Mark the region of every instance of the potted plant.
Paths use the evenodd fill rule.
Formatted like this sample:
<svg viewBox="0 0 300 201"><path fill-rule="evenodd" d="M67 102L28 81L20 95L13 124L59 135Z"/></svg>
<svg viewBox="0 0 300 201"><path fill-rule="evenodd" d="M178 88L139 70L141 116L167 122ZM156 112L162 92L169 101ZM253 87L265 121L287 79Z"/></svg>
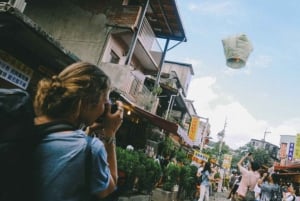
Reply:
<svg viewBox="0 0 300 201"><path fill-rule="evenodd" d="M166 168L165 174L166 180L164 184L163 185L163 189L168 191L172 191L173 187L179 183L180 167L178 165L171 163L170 162Z"/></svg>
<svg viewBox="0 0 300 201"><path fill-rule="evenodd" d="M147 157L145 153L136 151L131 151L117 147L117 157L119 176L119 186L121 194L125 195L140 194L149 194L155 187L155 185L158 181L161 175L160 165L151 158ZM124 175L122 179L121 175Z"/></svg>

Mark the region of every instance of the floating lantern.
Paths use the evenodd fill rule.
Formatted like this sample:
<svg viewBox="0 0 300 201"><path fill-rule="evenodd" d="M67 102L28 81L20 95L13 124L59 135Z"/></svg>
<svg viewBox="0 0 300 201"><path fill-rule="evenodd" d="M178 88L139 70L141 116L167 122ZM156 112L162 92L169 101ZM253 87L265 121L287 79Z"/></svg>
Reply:
<svg viewBox="0 0 300 201"><path fill-rule="evenodd" d="M241 34L239 35L231 36L226 38L222 40L225 55L226 59L226 65L231 68L236 69L237 69L241 68L245 66L248 58L253 49L251 42L250 42L245 34Z"/></svg>

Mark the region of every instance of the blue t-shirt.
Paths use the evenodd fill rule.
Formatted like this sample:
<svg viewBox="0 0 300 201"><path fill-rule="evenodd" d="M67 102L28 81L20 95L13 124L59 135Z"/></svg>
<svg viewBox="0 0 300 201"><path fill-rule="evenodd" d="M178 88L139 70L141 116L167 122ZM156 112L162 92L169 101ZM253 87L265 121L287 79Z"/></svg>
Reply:
<svg viewBox="0 0 300 201"><path fill-rule="evenodd" d="M89 194L102 191L108 187L110 179L110 171L107 162L107 153L103 143L97 138L93 138L91 143L92 161L92 170L89 171L90 175L90 189L87 189L85 171L85 163L86 153L85 153L87 142L85 133L81 130L74 131L60 132L49 134L43 139L41 144L37 147L36 156L35 172L36 174L35 179L38 199L36 200L43 201L86 201Z"/></svg>
<svg viewBox="0 0 300 201"><path fill-rule="evenodd" d="M210 174L209 171L205 170L207 171L202 172L202 176L201 174L202 178L202 182L201 185L208 186L209 186L210 182L209 183L209 178Z"/></svg>

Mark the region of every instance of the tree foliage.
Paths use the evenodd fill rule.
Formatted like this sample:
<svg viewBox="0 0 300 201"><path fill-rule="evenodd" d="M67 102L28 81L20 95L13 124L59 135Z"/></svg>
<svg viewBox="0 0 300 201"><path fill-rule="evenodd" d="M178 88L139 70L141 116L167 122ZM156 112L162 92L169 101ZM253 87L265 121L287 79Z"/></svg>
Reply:
<svg viewBox="0 0 300 201"><path fill-rule="evenodd" d="M255 148L249 143L244 146L241 147L234 151L234 153L232 161L232 167L236 169L236 165L241 158L250 152L252 153L254 160L258 162L261 165L269 167L273 165L273 161L271 158L270 153L264 149L256 148Z"/></svg>

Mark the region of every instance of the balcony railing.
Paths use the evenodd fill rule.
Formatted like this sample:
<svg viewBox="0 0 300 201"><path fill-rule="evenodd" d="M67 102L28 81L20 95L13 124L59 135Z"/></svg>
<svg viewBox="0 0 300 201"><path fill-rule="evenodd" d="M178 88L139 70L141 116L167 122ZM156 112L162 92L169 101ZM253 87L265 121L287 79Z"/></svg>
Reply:
<svg viewBox="0 0 300 201"><path fill-rule="evenodd" d="M147 19L145 17L144 19L141 28L140 32L139 33L138 38L141 44L142 44L146 51L148 51L153 59L155 60L156 64L159 64L160 60L162 56L162 51L163 51L152 29Z"/></svg>
<svg viewBox="0 0 300 201"><path fill-rule="evenodd" d="M107 63L103 63L100 65L102 70L107 74L108 74L112 81L112 85L120 91L128 98L138 106L152 113L154 113L156 110L158 103L158 98L152 94L150 90L146 87L144 85L141 79L134 75L131 70L129 66L117 64Z"/></svg>

